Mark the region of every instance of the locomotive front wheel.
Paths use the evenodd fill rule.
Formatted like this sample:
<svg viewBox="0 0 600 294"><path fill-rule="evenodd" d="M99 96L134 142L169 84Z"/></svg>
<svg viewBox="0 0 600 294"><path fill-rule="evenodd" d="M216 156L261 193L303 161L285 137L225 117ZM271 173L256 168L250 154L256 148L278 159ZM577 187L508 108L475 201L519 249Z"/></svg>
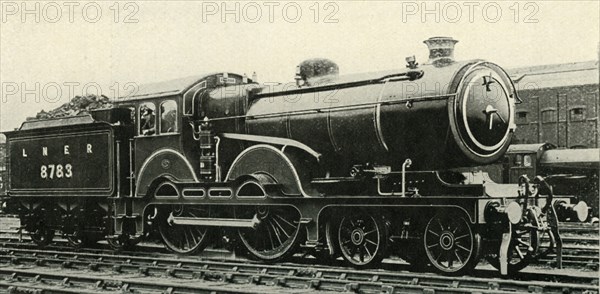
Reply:
<svg viewBox="0 0 600 294"><path fill-rule="evenodd" d="M40 221L40 222L36 223L34 227L29 231L29 235L32 241L40 247L44 247L48 245L52 242L54 235L54 230L49 229L44 223Z"/></svg>
<svg viewBox="0 0 600 294"><path fill-rule="evenodd" d="M478 261L481 239L479 235L474 233L470 223L465 217L459 214L451 212L443 212L432 216L425 229L423 246L430 264L438 271L448 274L461 274L474 268Z"/></svg>
<svg viewBox="0 0 600 294"><path fill-rule="evenodd" d="M537 220L536 214L533 209L529 209L520 223L512 226L511 242L509 243L507 259L508 265L507 269L509 274L513 274L516 273L527 266L535 257L539 251L540 237L538 230L539 224ZM486 255L486 259L491 265L497 269L500 269L499 256L500 240L493 240L492 242L491 251Z"/></svg>
<svg viewBox="0 0 600 294"><path fill-rule="evenodd" d="M238 230L239 237L248 252L256 259L268 262L274 262L282 260L294 254L297 245L300 240L300 214L294 207L286 206L257 206L236 210L236 217L243 219L250 219L254 218L258 220L257 224L252 230L251 228Z"/></svg>
<svg viewBox="0 0 600 294"><path fill-rule="evenodd" d="M371 267L378 264L385 256L387 248L388 238L387 228L382 218L373 216L365 212L353 212L341 219L338 230L337 235L340 250L343 257L350 265L361 268Z"/></svg>
<svg viewBox="0 0 600 294"><path fill-rule="evenodd" d="M169 221L169 216L179 217L200 218L209 216L208 209L203 207L190 207L177 205L159 208L159 217L158 222L159 232L164 243L167 249L178 254L191 254L204 249L211 241L212 230L206 227L187 225L176 225Z"/></svg>

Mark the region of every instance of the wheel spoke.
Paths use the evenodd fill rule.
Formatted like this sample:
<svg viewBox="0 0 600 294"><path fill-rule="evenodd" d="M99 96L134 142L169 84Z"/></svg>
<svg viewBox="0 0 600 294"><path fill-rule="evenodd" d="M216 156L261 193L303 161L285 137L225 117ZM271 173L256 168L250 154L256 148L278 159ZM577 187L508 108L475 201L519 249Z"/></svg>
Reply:
<svg viewBox="0 0 600 294"><path fill-rule="evenodd" d="M468 234L464 234L466 235L462 235L455 238L455 241L459 240L466 237L471 236Z"/></svg>
<svg viewBox="0 0 600 294"><path fill-rule="evenodd" d="M291 227L295 229L298 226L295 226L295 225L291 223L283 217L278 214L275 214L275 216L285 223L289 225Z"/></svg>
<svg viewBox="0 0 600 294"><path fill-rule="evenodd" d="M464 264L463 260L461 259L457 251L458 250L454 250L454 253L458 261L462 264Z"/></svg>
<svg viewBox="0 0 600 294"><path fill-rule="evenodd" d="M524 259L524 255L519 247L517 247L519 246L515 247L515 249L520 259Z"/></svg>
<svg viewBox="0 0 600 294"><path fill-rule="evenodd" d="M188 249L192 247L189 239L189 232L188 230L184 228L184 232L185 240L187 246L187 250Z"/></svg>
<svg viewBox="0 0 600 294"><path fill-rule="evenodd" d="M524 241L521 239L517 239L517 243L528 247L530 246L530 243L528 243Z"/></svg>
<svg viewBox="0 0 600 294"><path fill-rule="evenodd" d="M267 230L269 236L269 240L271 245L271 249L274 249L275 247L274 241L273 239L273 235L272 235L270 227L268 225Z"/></svg>
<svg viewBox="0 0 600 294"><path fill-rule="evenodd" d="M197 228L198 233L199 237L199 243L202 239L203 240L207 233L208 232L207 229Z"/></svg>
<svg viewBox="0 0 600 294"><path fill-rule="evenodd" d="M435 232L431 230L428 230L428 232L436 236L436 237L440 237L438 236L440 235Z"/></svg>
<svg viewBox="0 0 600 294"><path fill-rule="evenodd" d="M367 239L365 239L365 242L367 242L373 245L377 246L377 243L371 240Z"/></svg>
<svg viewBox="0 0 600 294"><path fill-rule="evenodd" d="M444 228L439 218L437 218L437 221L441 229L441 231L444 231Z"/></svg>
<svg viewBox="0 0 600 294"><path fill-rule="evenodd" d="M272 222L276 223L275 224L281 231L286 237L287 238L291 237L289 236L291 235L286 232L286 231L280 224L277 220L273 219Z"/></svg>
<svg viewBox="0 0 600 294"><path fill-rule="evenodd" d="M456 226L454 228L452 231L453 234L456 234L457 230L460 228L460 224L458 224L457 225L456 220L454 220L450 223Z"/></svg>
<svg viewBox="0 0 600 294"><path fill-rule="evenodd" d="M440 250L439 254L435 259L436 262L439 262L439 260L443 254L442 250L441 252Z"/></svg>
<svg viewBox="0 0 600 294"><path fill-rule="evenodd" d="M368 255L369 261L372 257L372 254L371 253L368 249L366 244L363 244L364 249Z"/></svg>
<svg viewBox="0 0 600 294"><path fill-rule="evenodd" d="M456 244L457 247L464 250L468 252L470 252L470 250L459 244Z"/></svg>
<svg viewBox="0 0 600 294"><path fill-rule="evenodd" d="M276 226L272 224L271 220L269 219L268 223L271 227L276 236L278 241L280 245L283 244L279 231Z"/></svg>
<svg viewBox="0 0 600 294"><path fill-rule="evenodd" d="M426 248L433 248L440 245L438 244L440 243L435 243L431 245L426 246L428 247Z"/></svg>

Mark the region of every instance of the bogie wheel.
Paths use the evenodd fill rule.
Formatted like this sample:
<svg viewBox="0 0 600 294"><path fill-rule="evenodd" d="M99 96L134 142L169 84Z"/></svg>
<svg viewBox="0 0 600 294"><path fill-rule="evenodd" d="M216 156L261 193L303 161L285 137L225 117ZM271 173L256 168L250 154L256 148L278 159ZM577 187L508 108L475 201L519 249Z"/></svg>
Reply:
<svg viewBox="0 0 600 294"><path fill-rule="evenodd" d="M363 211L354 211L341 218L337 232L337 236L340 252L346 262L353 266L360 268L367 268L377 265L386 255L388 244L388 230L382 218Z"/></svg>
<svg viewBox="0 0 600 294"><path fill-rule="evenodd" d="M481 244L481 239L480 235L475 233L468 219L460 213L449 211L443 211L431 217L425 229L423 243L425 253L430 264L438 271L447 274L461 274L470 271L475 267L479 260Z"/></svg>
<svg viewBox="0 0 600 294"><path fill-rule="evenodd" d="M204 249L212 240L212 229L207 227L187 225L178 225L173 223L170 217L177 217L200 218L209 216L209 211L208 207L190 206L174 205L170 206L159 207L158 226L159 232L164 243L167 249L178 254L191 254Z"/></svg>
<svg viewBox="0 0 600 294"><path fill-rule="evenodd" d="M291 206L254 206L245 208L238 208L236 211L236 217L242 219L257 219L257 225L253 228L238 229L239 238L250 255L256 259L267 262L273 262L280 261L294 254L297 246L302 238L300 227L300 215L297 209Z"/></svg>
<svg viewBox="0 0 600 294"><path fill-rule="evenodd" d="M509 244L507 259L508 265L507 269L509 275L514 274L526 267L535 257L538 252L540 243L540 236L537 229L539 226L534 209L530 208L524 216L521 222L516 225L512 225L512 229L511 240ZM500 269L499 256L500 240L494 240L492 243L491 250L493 250L486 255L486 259L494 268Z"/></svg>
<svg viewBox="0 0 600 294"><path fill-rule="evenodd" d="M49 229L45 224L44 222L40 221L35 224L35 226L29 231L29 235L32 241L40 247L44 247L48 245L52 242L54 235L54 230Z"/></svg>

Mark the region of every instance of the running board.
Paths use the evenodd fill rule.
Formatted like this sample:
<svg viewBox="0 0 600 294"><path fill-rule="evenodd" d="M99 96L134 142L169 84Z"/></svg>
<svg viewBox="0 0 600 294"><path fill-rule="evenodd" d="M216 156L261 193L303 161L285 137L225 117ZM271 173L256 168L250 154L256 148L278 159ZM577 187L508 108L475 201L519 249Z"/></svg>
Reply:
<svg viewBox="0 0 600 294"><path fill-rule="evenodd" d="M166 221L170 224L181 225L201 226L216 227L223 227L246 228L255 228L261 221L255 216L251 219L245 219L223 218L206 218L184 217L175 217L171 214Z"/></svg>

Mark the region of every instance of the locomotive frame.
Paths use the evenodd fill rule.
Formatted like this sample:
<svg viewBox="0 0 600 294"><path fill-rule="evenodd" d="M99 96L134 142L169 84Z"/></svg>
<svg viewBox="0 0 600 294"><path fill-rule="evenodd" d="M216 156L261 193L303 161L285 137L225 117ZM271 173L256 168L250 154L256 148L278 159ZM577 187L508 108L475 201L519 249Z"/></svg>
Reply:
<svg viewBox="0 0 600 294"><path fill-rule="evenodd" d="M484 61L454 62L445 46L456 41L433 37L432 62L420 68L409 58L408 69L336 80L332 83L263 93L264 89L243 75L219 73L177 80L147 87L130 97L115 100L115 109L94 111L90 116L24 123L20 130L7 133L9 160L8 208L23 220L24 227L39 245L49 244L55 231L61 231L74 246L83 246L105 237L116 249L128 248L154 229L159 232L167 248L180 254L190 254L203 249L224 232L252 257L267 262L277 262L302 250L324 258L342 257L355 267L374 267L392 251L416 267L429 263L435 270L448 274L459 274L471 270L483 256L503 274L515 273L544 253L540 248L541 235L550 234L560 256L561 241L558 229L558 215L587 217L585 203L574 205L568 197L554 198L551 187L539 176L532 181L523 176L517 185L502 185L489 182L467 182L456 174L439 171L462 162L490 163L501 157L508 147L514 126L514 100L518 100L511 81L500 67ZM33 161L17 142L28 140L34 150L59 149L69 142L69 131L90 134L90 130L102 130L113 140L105 154L106 166L88 167L90 154L83 147L61 154L60 159L70 158L72 167L86 172L86 178L94 178L95 172L106 173L113 184L107 193L95 196L80 183L71 183L64 177L48 182L48 178L32 179L39 188L20 192L14 176L38 173L39 164L46 166L46 156ZM437 149L428 154L420 150L429 143L414 140L419 134L404 137L396 128L423 114L441 119L445 133L421 123ZM346 98L333 106L294 104L283 110L273 111L268 101L280 101L287 95L299 95L301 101L317 93L328 93L336 91ZM417 96L393 95L404 83L421 80L450 81L444 92ZM348 134L349 115L353 116L357 126L355 135L370 139L359 143L338 134ZM500 99L480 101L475 91L490 92L490 88L499 90ZM61 189L75 185L74 193L48 194L46 190L53 185ZM54 134L60 139L43 144L35 143L36 136Z"/></svg>

